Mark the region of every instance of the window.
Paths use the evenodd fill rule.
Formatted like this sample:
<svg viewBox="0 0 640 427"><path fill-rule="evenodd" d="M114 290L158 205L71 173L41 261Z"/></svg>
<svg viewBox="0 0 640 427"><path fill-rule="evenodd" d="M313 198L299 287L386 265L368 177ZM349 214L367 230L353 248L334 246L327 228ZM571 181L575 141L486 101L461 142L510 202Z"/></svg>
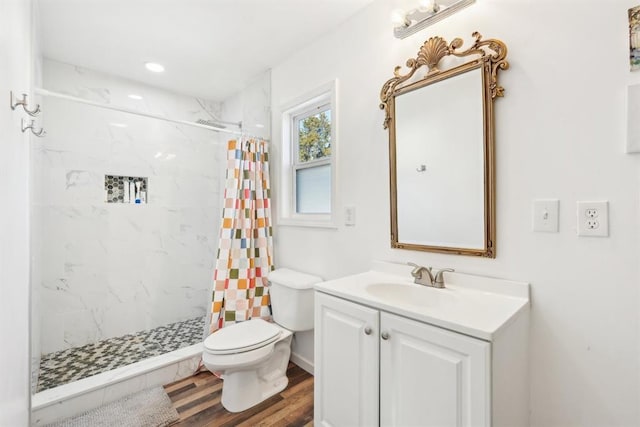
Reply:
<svg viewBox="0 0 640 427"><path fill-rule="evenodd" d="M309 111L294 117L293 121L292 143L294 150L293 175L293 182L295 187L294 196L295 214L331 214L331 111L330 104L324 104L313 108Z"/></svg>
<svg viewBox="0 0 640 427"><path fill-rule="evenodd" d="M280 223L286 225L332 226L335 209L335 171L336 133L335 84L330 84L284 107L282 126L282 160L280 210Z"/></svg>

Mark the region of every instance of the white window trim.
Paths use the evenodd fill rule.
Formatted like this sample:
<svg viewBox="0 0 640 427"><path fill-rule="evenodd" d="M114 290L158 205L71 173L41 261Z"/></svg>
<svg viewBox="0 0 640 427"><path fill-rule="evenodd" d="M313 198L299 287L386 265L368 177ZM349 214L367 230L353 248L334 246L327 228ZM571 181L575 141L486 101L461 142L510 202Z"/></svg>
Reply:
<svg viewBox="0 0 640 427"><path fill-rule="evenodd" d="M339 209L336 196L337 180L337 167L338 139L337 135L338 121L337 96L337 79L289 102L282 107L282 123L281 158L278 213L278 225L293 226L331 228L337 228L336 220ZM329 105L331 112L331 158L325 158L299 164L296 160L297 150L292 144L293 128L293 119L321 105ZM295 170L311 166L318 166L322 164L331 164L331 214L297 214L295 207Z"/></svg>

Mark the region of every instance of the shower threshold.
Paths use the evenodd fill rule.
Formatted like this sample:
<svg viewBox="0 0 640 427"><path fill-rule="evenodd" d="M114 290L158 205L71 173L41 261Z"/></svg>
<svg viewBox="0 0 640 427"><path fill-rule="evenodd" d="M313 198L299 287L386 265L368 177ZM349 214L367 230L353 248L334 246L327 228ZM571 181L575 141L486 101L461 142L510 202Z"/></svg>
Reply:
<svg viewBox="0 0 640 427"><path fill-rule="evenodd" d="M134 361L131 354L119 359L123 365L45 390L39 392L32 396L31 405L31 426L40 426L73 416L83 412L111 402L130 394L186 378L192 375L198 370L202 352L202 337L204 325L204 318L188 319L188 326L183 321L151 330L118 338L122 340L126 337L138 337L145 334L148 339L155 336L156 344L164 344L163 350L155 347L153 353L160 353L154 356L144 352L136 352L137 355L145 355L144 360ZM191 336L196 343L187 346L187 336ZM110 340L105 340L95 344L96 346ZM167 349L180 347L172 351ZM77 349L89 347L84 346Z"/></svg>

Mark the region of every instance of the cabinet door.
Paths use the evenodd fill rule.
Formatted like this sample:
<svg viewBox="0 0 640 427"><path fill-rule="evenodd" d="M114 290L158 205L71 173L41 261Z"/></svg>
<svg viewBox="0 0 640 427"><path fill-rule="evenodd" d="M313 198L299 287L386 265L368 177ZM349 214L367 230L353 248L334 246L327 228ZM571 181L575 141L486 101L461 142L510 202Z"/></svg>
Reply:
<svg viewBox="0 0 640 427"><path fill-rule="evenodd" d="M319 426L377 426L379 422L379 407L378 403L379 379L379 312L375 310L325 294L316 292L315 298L314 379L314 425Z"/></svg>
<svg viewBox="0 0 640 427"><path fill-rule="evenodd" d="M436 426L440 427L469 426L490 426L490 344L484 341L386 313L381 313L380 375L380 417L382 426Z"/></svg>

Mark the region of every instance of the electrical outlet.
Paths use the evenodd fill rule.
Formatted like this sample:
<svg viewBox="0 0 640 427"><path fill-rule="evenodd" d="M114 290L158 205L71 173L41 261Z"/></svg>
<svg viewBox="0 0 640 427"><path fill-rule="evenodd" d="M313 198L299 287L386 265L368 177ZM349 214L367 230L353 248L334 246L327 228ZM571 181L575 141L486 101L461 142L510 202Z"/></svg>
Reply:
<svg viewBox="0 0 640 427"><path fill-rule="evenodd" d="M591 202L583 201L577 201L577 228L578 236L606 237L609 235L608 230L608 201L595 201Z"/></svg>

